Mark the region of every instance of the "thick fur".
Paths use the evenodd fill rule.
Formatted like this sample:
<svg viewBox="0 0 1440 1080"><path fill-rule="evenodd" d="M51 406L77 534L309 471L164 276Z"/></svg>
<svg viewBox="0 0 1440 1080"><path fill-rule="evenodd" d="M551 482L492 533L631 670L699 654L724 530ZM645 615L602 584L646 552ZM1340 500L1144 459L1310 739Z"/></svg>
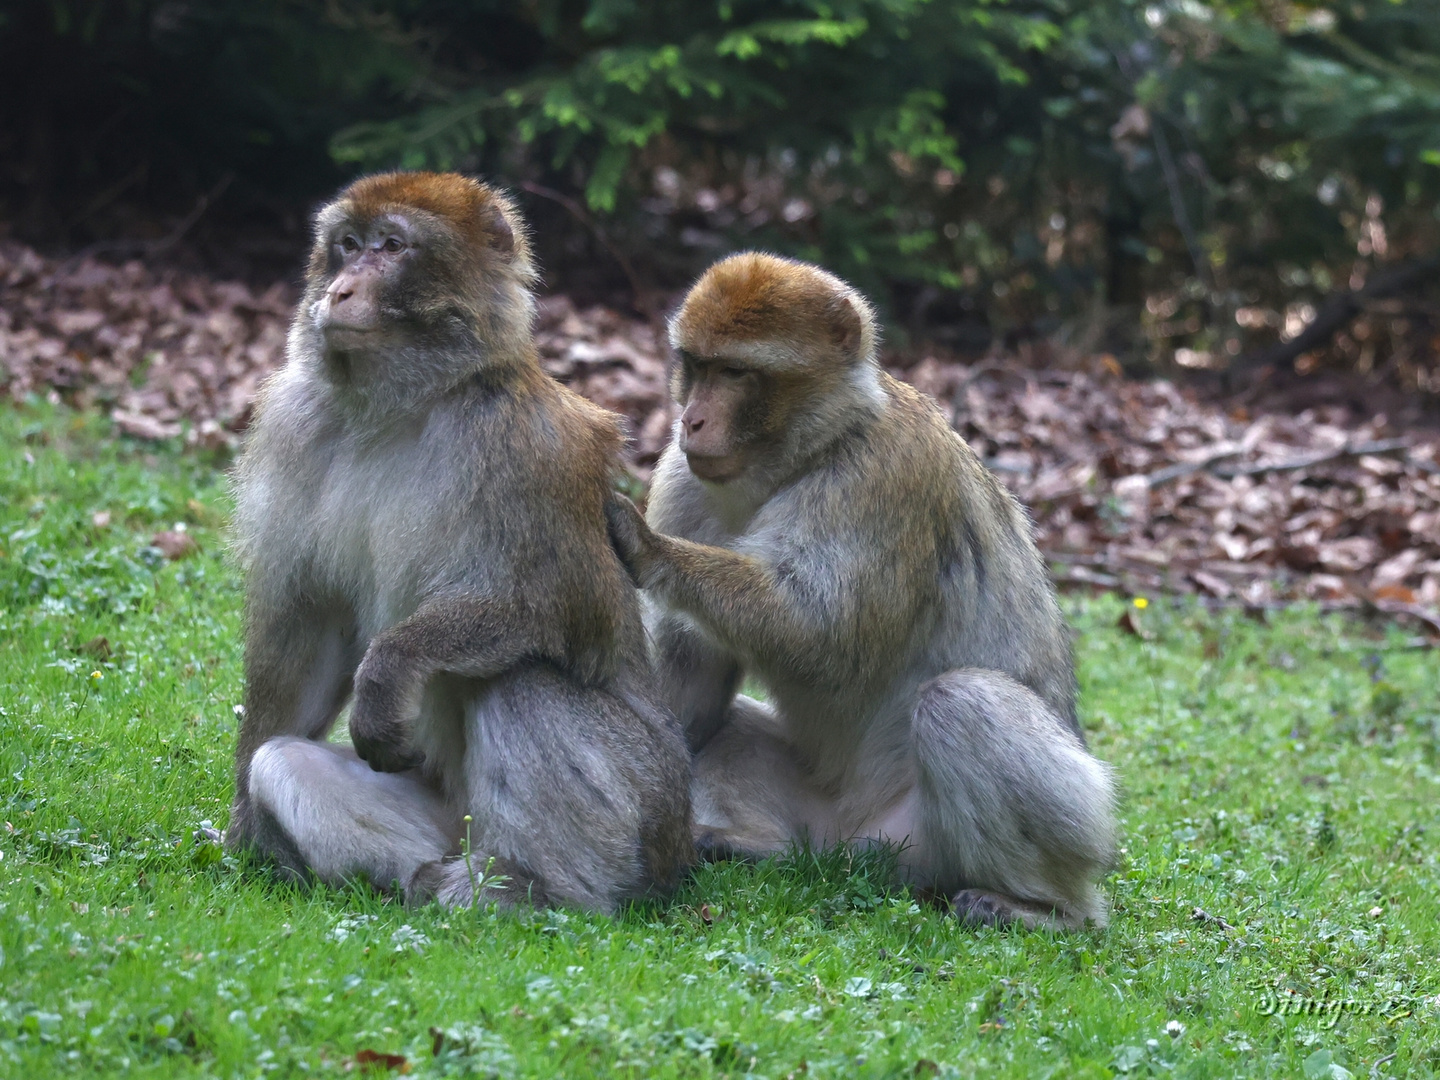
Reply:
<svg viewBox="0 0 1440 1080"><path fill-rule="evenodd" d="M905 845L900 864L911 882L961 896L966 918L1073 926L1106 921L1106 905L1094 882L1113 862L1115 831L1109 770L1087 753L1075 715L1076 686L1068 634L1026 516L927 398L878 368L870 309L834 277L802 264L753 253L726 260L699 279L672 326L672 339L689 367L762 358L759 391L776 398L751 414L784 418L746 473L722 485L697 479L677 438L661 457L652 483L647 524L626 503L609 505L613 539L649 599L649 629L665 689L696 752L694 797L697 835L705 847L765 854L800 839L823 843L884 840ZM771 706L734 695L745 673L764 684ZM853 311L865 325L858 335L844 325ZM683 406L688 374L673 381ZM840 326L825 328L826 313L839 313Z"/></svg>
<svg viewBox="0 0 1440 1080"><path fill-rule="evenodd" d="M532 269L522 223L506 200L484 185L454 175L390 174L359 181L318 214L307 291L292 324L286 365L266 384L236 477L235 547L247 577L246 711L239 739L230 841L288 865L298 852L307 870L330 883L360 875L424 899L461 851L466 813L473 865L482 871L492 857L526 888L496 895L609 910L628 898L672 887L689 860L688 765L682 736L651 682L637 595L607 540L602 508L618 463L618 419L553 382L539 369L530 335ZM342 265L337 236L383 237L391 226L409 245L383 267L378 303L380 332L342 353L327 335L327 289ZM350 729L360 756L322 741L353 692ZM470 900L452 889L441 899Z"/></svg>

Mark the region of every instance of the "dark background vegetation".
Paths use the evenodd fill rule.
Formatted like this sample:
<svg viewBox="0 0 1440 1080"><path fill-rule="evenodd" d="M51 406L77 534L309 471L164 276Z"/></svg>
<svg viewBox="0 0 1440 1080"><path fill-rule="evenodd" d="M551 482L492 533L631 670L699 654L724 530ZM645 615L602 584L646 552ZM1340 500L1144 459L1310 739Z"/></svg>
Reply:
<svg viewBox="0 0 1440 1080"><path fill-rule="evenodd" d="M924 340L964 355L1016 347L1048 360L1109 354L1131 372L1187 370L1235 380L1263 371L1339 370L1440 397L1440 291L1434 287L1440 239L1440 0L1362 0L1327 5L1266 0L769 0L519 0L11 0L0 16L0 229L45 251L192 261L212 273L265 280L294 274L310 208L358 171L397 166L476 171L517 191L535 225L550 288L654 313L717 253L755 245L820 260L868 289L887 309L895 345Z"/></svg>

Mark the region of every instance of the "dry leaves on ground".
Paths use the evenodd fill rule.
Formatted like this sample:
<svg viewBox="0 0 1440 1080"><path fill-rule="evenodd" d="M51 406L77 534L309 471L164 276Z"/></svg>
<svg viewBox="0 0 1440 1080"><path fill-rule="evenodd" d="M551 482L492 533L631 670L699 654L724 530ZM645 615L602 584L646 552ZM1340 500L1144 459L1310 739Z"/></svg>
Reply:
<svg viewBox="0 0 1440 1080"><path fill-rule="evenodd" d="M1165 382L1142 383L1076 372L1030 370L1009 358L968 365L932 358L890 357L894 373L933 395L980 455L1033 510L1040 542L1064 582L1134 590L1192 591L1258 606L1296 598L1410 613L1440 631L1440 440L1434 432L1397 432L1380 415L1355 425L1338 409L1252 415L1198 399ZM245 426L258 384L281 360L293 293L279 284L261 293L236 283L85 259L60 264L13 243L0 243L0 362L9 393L56 392L82 407L107 408L121 432L141 438L176 437L211 445L232 443ZM672 414L666 394L664 347L655 327L604 308L578 309L563 295L541 301L536 339L546 371L631 420L634 435L629 464L644 479L668 438Z"/></svg>

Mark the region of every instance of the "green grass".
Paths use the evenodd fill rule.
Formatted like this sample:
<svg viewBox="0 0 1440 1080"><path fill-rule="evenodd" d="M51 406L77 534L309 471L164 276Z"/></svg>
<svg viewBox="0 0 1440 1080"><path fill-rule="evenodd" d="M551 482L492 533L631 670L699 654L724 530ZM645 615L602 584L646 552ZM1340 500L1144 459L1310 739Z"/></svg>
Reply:
<svg viewBox="0 0 1440 1080"><path fill-rule="evenodd" d="M34 405L0 409L0 1034L0 1074L290 1075L342 1073L362 1050L404 1055L415 1075L572 1076L1307 1076L1440 1074L1440 762L1440 663L1401 633L1299 610L1265 621L1158 599L1136 615L1149 641L1117 627L1123 599L1066 600L1079 634L1083 716L1095 751L1116 765L1124 792L1123 865L1106 883L1115 907L1111 928L1095 935L970 930L886 884L882 862L834 854L700 868L675 899L609 918L578 914L412 911L358 891L291 891L193 837L201 822L225 823L241 676L239 583L222 550L227 498L219 462L109 439L94 422ZM202 553L168 564L147 542L184 521ZM1300 1002L1355 1001L1340 1012L1292 1012Z"/></svg>

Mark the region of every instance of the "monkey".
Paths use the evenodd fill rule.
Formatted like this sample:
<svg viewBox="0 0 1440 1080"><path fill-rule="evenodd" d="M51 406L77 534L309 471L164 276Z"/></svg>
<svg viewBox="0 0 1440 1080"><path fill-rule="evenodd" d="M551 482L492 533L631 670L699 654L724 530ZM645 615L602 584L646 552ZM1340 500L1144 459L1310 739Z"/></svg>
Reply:
<svg viewBox="0 0 1440 1080"><path fill-rule="evenodd" d="M1074 928L1105 925L1108 905L1096 882L1113 864L1116 840L1111 770L1089 753L1076 714L1077 686L1068 631L1026 513L946 421L935 402L886 373L877 360L877 318L858 291L819 267L767 254L742 252L716 263L694 284L670 322L670 392L681 410L652 478L646 517L620 495L606 503L612 539L647 601L647 625L662 686L695 754L692 795L697 845L713 857L771 855L795 843L892 846L903 878L919 890L945 896L964 922ZM737 692L746 677L764 687L766 703Z"/></svg>
<svg viewBox="0 0 1440 1080"><path fill-rule="evenodd" d="M620 419L556 383L540 368L532 336L535 270L523 222L511 201L492 186L455 174L398 172L359 178L317 213L304 293L289 329L286 363L264 385L235 474L234 548L245 577L245 690L228 845L253 852L290 880L335 883L361 878L413 901L459 906L483 900L612 910L629 899L670 890L691 860L688 750L677 722L662 702L648 658L638 595L609 541L603 506L619 464ZM348 702L351 747L330 743L328 734Z"/></svg>

